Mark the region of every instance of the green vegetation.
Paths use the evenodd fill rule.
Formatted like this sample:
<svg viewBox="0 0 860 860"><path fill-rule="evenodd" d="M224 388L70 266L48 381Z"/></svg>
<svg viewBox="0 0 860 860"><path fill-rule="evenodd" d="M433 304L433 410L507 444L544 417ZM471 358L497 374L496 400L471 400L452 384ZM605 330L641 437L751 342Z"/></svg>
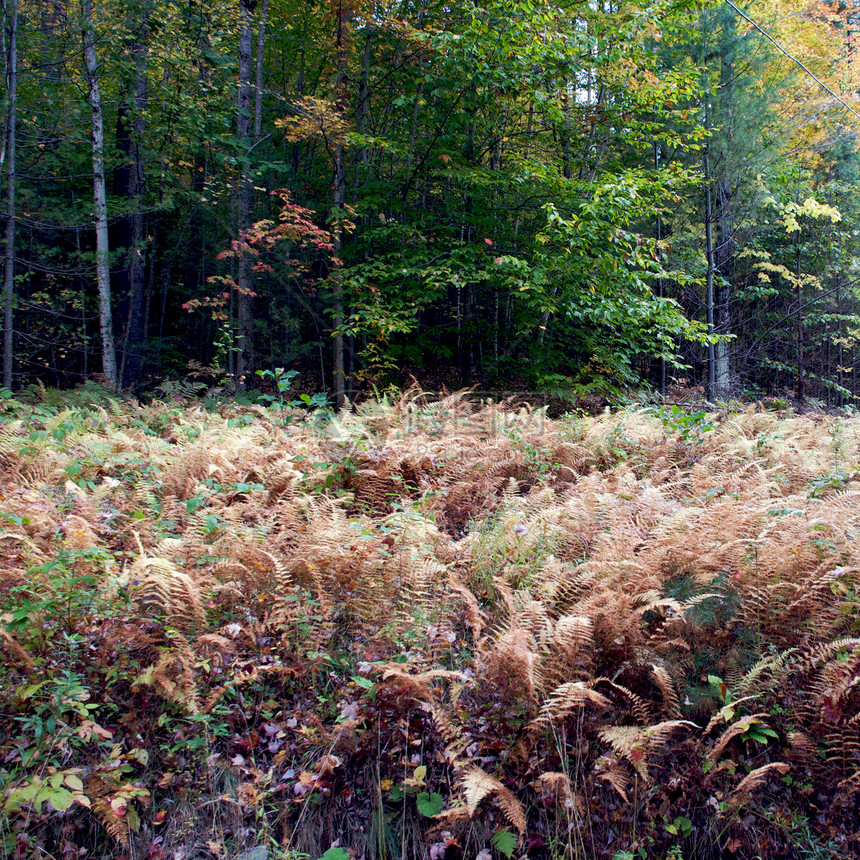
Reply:
<svg viewBox="0 0 860 860"><path fill-rule="evenodd" d="M88 0L52 11L34 0L3 0L2 194L5 231L2 383L9 392L39 381L66 389L98 374L113 390L216 397L226 393L259 398L302 400L312 409L328 398L337 406L417 380L428 389L546 390L567 404L613 400L643 382L664 392L677 379L703 388L711 402L786 396L843 407L857 395L858 279L858 114L850 108L860 71L851 4L763 0L749 7L656 0L574 4L497 0L456 3L416 0L394 4L281 0L222 0L184 5L162 0ZM796 63L746 18L787 48Z"/></svg>

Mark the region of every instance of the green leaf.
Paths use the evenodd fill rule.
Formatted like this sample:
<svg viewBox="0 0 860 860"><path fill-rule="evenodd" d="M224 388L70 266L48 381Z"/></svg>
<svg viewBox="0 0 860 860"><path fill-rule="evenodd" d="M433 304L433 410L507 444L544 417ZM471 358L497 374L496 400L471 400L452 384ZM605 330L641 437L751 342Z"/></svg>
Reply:
<svg viewBox="0 0 860 860"><path fill-rule="evenodd" d="M491 845L500 853L507 857L512 857L516 848L518 840L515 834L510 831L505 829L496 832L491 839Z"/></svg>
<svg viewBox="0 0 860 860"><path fill-rule="evenodd" d="M356 685L364 689L370 689L375 686L373 681L367 678L362 677L353 675L351 679Z"/></svg>
<svg viewBox="0 0 860 860"><path fill-rule="evenodd" d="M338 847L331 848L326 851L319 860L350 860L350 855L345 849Z"/></svg>
<svg viewBox="0 0 860 860"><path fill-rule="evenodd" d="M433 817L439 814L442 810L444 806L444 801L441 795L435 792L429 794L426 792L421 792L417 797L417 807L420 814L426 817Z"/></svg>
<svg viewBox="0 0 860 860"><path fill-rule="evenodd" d="M16 693L15 698L19 701L24 701L30 698L42 688L47 682L43 681L35 684L29 684L19 689Z"/></svg>
<svg viewBox="0 0 860 860"><path fill-rule="evenodd" d="M73 791L81 792L85 789L83 783L79 776L70 773L65 775L63 781L66 786Z"/></svg>
<svg viewBox="0 0 860 860"><path fill-rule="evenodd" d="M59 812L65 811L70 808L75 798L71 792L62 788L56 788L45 794L43 799L51 804L52 807Z"/></svg>

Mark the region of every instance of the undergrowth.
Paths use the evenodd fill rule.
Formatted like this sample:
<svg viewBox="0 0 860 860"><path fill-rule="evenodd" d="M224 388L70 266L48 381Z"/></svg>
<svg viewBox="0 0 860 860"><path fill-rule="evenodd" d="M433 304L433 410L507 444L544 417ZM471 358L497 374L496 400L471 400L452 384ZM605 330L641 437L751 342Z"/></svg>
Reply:
<svg viewBox="0 0 860 860"><path fill-rule="evenodd" d="M118 402L93 388L65 397L36 388L17 401L6 391L0 435L0 855L21 858L323 858L696 858L840 858L860 855L856 813L860 782L860 484L855 476L860 426L856 419L786 418L751 411L691 417L634 411L551 421L525 407L471 403L461 394L430 402L416 391L336 415L254 405Z"/></svg>

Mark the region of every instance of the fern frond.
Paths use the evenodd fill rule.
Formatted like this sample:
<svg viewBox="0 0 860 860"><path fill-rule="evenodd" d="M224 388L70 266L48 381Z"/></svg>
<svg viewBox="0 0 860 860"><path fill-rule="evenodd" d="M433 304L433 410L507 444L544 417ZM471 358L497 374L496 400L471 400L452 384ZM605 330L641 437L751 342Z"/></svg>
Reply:
<svg viewBox="0 0 860 860"><path fill-rule="evenodd" d="M789 649L777 655L768 655L757 662L732 689L736 696L744 696L752 692L762 675L767 672L770 676L767 683L759 689L772 689L785 675L790 661L795 653L795 649Z"/></svg>
<svg viewBox="0 0 860 860"><path fill-rule="evenodd" d="M665 744L671 732L679 728L691 726L695 728L695 724L684 720L670 720L646 727L630 726L611 726L600 729L598 733L600 738L611 745L615 754L626 759L646 782L651 781L648 769L648 757L659 751Z"/></svg>
<svg viewBox="0 0 860 860"><path fill-rule="evenodd" d="M655 664L651 664L652 673L662 695L665 709L668 715L673 718L680 717L680 701L673 681L668 671L662 666Z"/></svg>
<svg viewBox="0 0 860 860"><path fill-rule="evenodd" d="M548 700L542 705L540 714L532 723L532 727L540 727L564 718L574 711L582 708L590 704L602 709L612 708L610 700L596 692L585 682L578 681L565 683L553 690Z"/></svg>
<svg viewBox="0 0 860 860"><path fill-rule="evenodd" d="M103 777L97 770L91 775L86 784L86 794L90 801L93 812L112 839L125 848L130 844L131 831L130 820L125 814L127 810L123 807L117 810L112 807L110 795L115 791L117 786Z"/></svg>
<svg viewBox="0 0 860 860"><path fill-rule="evenodd" d="M27 652L5 628L0 619L0 640L5 646L8 651L27 671L31 671L35 669L35 664L30 656Z"/></svg>
<svg viewBox="0 0 860 860"><path fill-rule="evenodd" d="M767 781L768 776L774 771L784 776L790 769L790 765L782 762L772 762L759 767L753 770L732 790L727 799L729 804L736 805Z"/></svg>
<svg viewBox="0 0 860 860"><path fill-rule="evenodd" d="M526 832L526 819L524 810L521 803L512 792L497 779L478 767L472 765L460 779L460 786L464 796L467 810L470 817L474 817L482 800L491 797L511 824L516 828L521 836Z"/></svg>
<svg viewBox="0 0 860 860"><path fill-rule="evenodd" d="M533 785L537 791L552 798L557 804L571 808L577 805L570 778L565 773L557 772L544 772L534 781Z"/></svg>
<svg viewBox="0 0 860 860"><path fill-rule="evenodd" d="M818 643L804 650L791 662L791 672L804 673L810 671L830 659L841 651L850 650L855 653L860 650L860 638L843 638L830 642Z"/></svg>
<svg viewBox="0 0 860 860"><path fill-rule="evenodd" d="M133 564L129 572L129 578L133 600L139 612L144 615L153 614L167 618L173 625L182 628L196 628L203 625L206 615L202 604L200 587L189 575L181 571L172 563L164 559L142 557Z"/></svg>
<svg viewBox="0 0 860 860"><path fill-rule="evenodd" d="M612 786L625 803L630 803L629 798L627 794L627 790L630 784L630 774L629 769L622 765L620 760L615 760L602 765L596 774L597 779L607 782Z"/></svg>
<svg viewBox="0 0 860 860"><path fill-rule="evenodd" d="M610 688L619 693L629 705L633 716L641 723L646 724L650 722L651 716L649 707L646 701L626 687L608 678L600 677L593 681L595 686L600 683L607 684Z"/></svg>
<svg viewBox="0 0 860 860"><path fill-rule="evenodd" d="M160 691L167 700L179 705L190 714L196 714L200 712L193 670L193 654L183 652L181 648L178 652L171 648L162 648L157 662L146 669L132 682L134 687L151 686Z"/></svg>
<svg viewBox="0 0 860 860"><path fill-rule="evenodd" d="M715 764L733 738L737 737L744 734L754 725L759 724L766 727L765 719L770 716L766 713L759 713L746 716L739 719L726 728L707 755L707 760Z"/></svg>
<svg viewBox="0 0 860 860"><path fill-rule="evenodd" d="M556 621L552 644L567 660L574 659L583 647L591 644L594 631L593 621L588 616L564 615Z"/></svg>

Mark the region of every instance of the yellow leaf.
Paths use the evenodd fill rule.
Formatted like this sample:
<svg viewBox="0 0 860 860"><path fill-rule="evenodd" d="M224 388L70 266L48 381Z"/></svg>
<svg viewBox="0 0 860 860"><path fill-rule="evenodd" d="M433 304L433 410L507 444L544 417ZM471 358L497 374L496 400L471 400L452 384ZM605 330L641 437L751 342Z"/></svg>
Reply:
<svg viewBox="0 0 860 860"><path fill-rule="evenodd" d="M63 781L66 786L73 791L82 792L84 787L81 778L74 774L66 774L66 775Z"/></svg>

